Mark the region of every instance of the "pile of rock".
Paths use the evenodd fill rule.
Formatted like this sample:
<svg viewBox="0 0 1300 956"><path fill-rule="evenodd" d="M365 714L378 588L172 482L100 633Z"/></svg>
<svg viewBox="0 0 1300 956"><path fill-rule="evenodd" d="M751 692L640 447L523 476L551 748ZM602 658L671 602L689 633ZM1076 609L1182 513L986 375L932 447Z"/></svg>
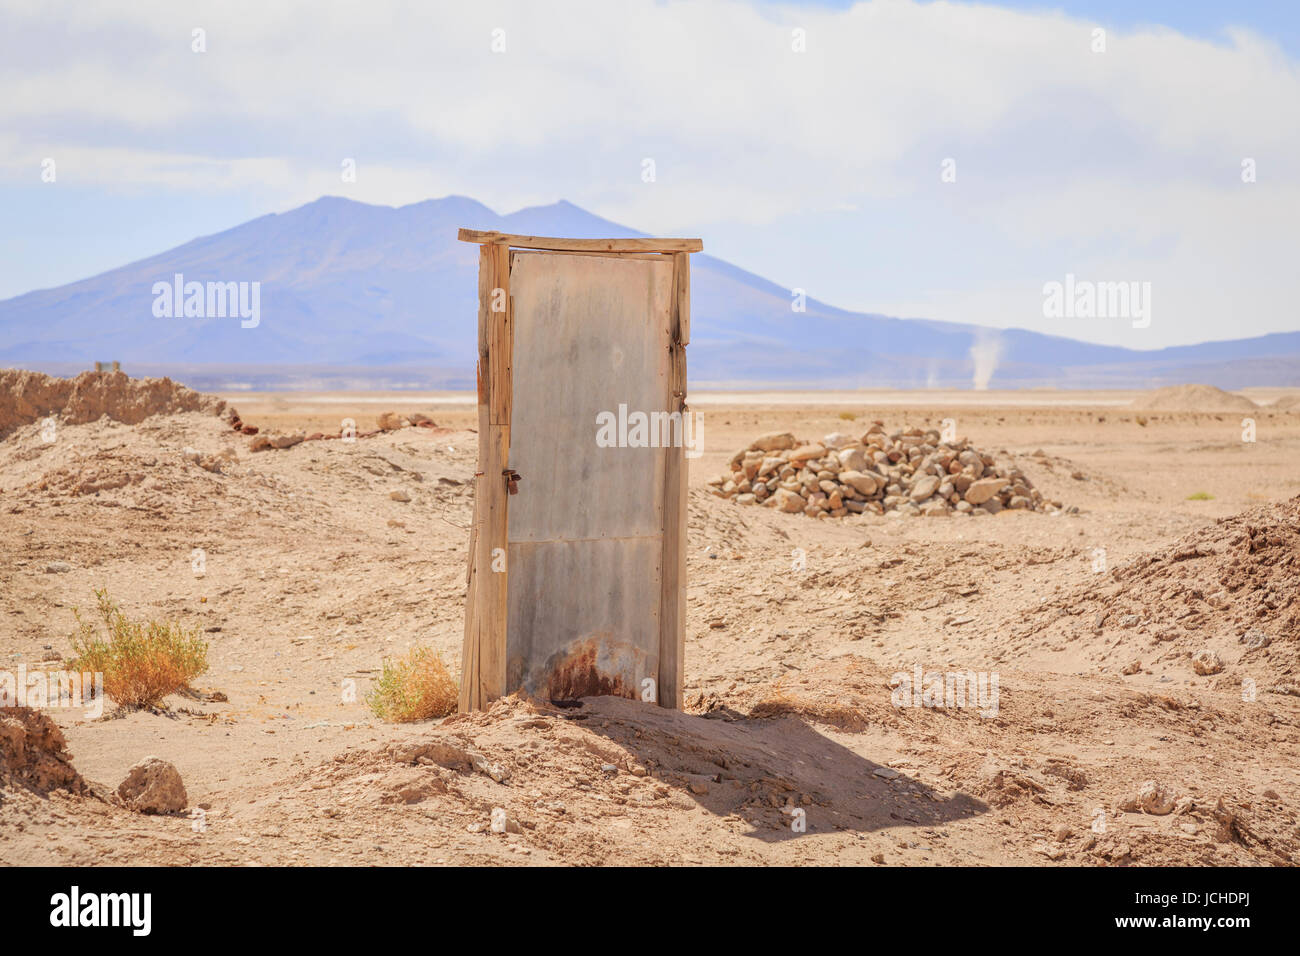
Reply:
<svg viewBox="0 0 1300 956"><path fill-rule="evenodd" d="M730 459L730 472L709 482L711 493L744 504L759 504L789 513L801 512L812 517L841 517L854 514L947 516L951 514L990 515L1006 509L1044 511L1062 510L1061 502L1046 500L1019 469L998 465L992 457L972 447L964 437L942 442L939 431L911 428L886 434L882 422L876 422L858 439L835 432L819 442L799 442L791 432L765 433Z"/></svg>
<svg viewBox="0 0 1300 956"><path fill-rule="evenodd" d="M359 431L352 427L342 427L334 434L315 432L308 434L301 431L275 435L258 434L257 426L244 425L237 419L233 422L235 429L254 436L249 446L251 452L288 448L306 441L345 439L362 439L372 437L388 431L394 431L409 427L417 427L434 429L438 427L433 419L422 413L414 413L408 416L403 416L391 411L379 414L376 429Z"/></svg>

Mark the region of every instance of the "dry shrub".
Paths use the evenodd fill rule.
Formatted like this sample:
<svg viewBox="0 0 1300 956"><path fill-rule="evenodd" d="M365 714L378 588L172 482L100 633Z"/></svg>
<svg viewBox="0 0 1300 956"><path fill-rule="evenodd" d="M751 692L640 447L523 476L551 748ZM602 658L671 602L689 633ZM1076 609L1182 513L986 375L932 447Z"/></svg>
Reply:
<svg viewBox="0 0 1300 956"><path fill-rule="evenodd" d="M79 611L75 611L79 629L70 640L77 657L72 669L104 674L104 693L120 705L130 708L154 708L164 697L187 686L190 680L207 671L207 643L199 638L198 626L188 630L177 622L130 621L104 589L95 589L98 615L104 626L105 637L99 637L93 624L82 619Z"/></svg>
<svg viewBox="0 0 1300 956"><path fill-rule="evenodd" d="M445 716L457 709L458 685L437 653L427 648L413 648L402 659L384 659L382 673L367 697L367 702L374 714L381 719L396 722L410 722Z"/></svg>

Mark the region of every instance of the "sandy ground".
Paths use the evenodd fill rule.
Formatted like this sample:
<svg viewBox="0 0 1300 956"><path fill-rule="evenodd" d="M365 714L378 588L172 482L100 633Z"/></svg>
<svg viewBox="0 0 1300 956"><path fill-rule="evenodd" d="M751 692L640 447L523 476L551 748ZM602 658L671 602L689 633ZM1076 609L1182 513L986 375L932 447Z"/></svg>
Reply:
<svg viewBox="0 0 1300 956"><path fill-rule="evenodd" d="M1255 411L1257 441L1243 442L1240 412L1133 412L1130 393L964 393L699 395L707 454L691 465L686 713L598 697L575 709L509 698L486 713L410 725L382 724L341 691L352 680L361 699L385 656L427 644L459 666L476 419L466 395L227 395L245 421L267 430L337 431L345 416L367 430L381 410L424 411L440 425L256 453L216 417L191 411L126 425L107 420L61 427L51 443L30 423L0 441L0 669L68 652L74 609L92 604L91 588L106 586L130 613L202 624L212 670L163 711L84 717L80 710L48 709L65 731L75 767L106 794L147 754L179 767L197 818L137 815L101 798L0 789L0 861L12 864L486 864L490 863L971 865L1286 864L1300 859L1300 708L1294 516L1276 509L1300 494L1300 411ZM947 417L980 448L1017 463L1047 497L1078 507L1078 514L819 520L721 501L704 489L735 451L764 431L861 432L869 425L938 427ZM970 707L897 707L890 678L917 668L997 675L997 714ZM1167 791L1175 811L1143 814L1129 802L1150 779ZM230 447L236 459L219 475L185 459L187 445L207 455ZM1202 677L1191 660L1202 648L1218 652L1224 669ZM492 808L505 808L519 832L490 833ZM471 768L476 752L503 768L502 781ZM1274 563L1267 581L1249 563L1262 555ZM1268 635L1267 647L1242 643L1251 629ZM204 574L193 572L193 550L204 551Z"/></svg>

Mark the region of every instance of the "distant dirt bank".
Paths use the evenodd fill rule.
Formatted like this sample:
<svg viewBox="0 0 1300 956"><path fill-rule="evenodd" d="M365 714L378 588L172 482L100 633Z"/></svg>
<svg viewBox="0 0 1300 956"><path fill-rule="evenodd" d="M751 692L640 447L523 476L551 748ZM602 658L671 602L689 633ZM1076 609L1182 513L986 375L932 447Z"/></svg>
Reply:
<svg viewBox="0 0 1300 956"><path fill-rule="evenodd" d="M1137 398L1130 406L1136 409L1175 411L1254 411L1260 407L1250 399L1209 385L1187 384L1156 389Z"/></svg>
<svg viewBox="0 0 1300 956"><path fill-rule="evenodd" d="M0 375L0 438L22 426L46 417L54 417L64 424L81 424L94 421L104 416L128 424L136 424L154 415L196 411L220 415L228 409L223 399L195 391L168 378L132 378L123 372L84 372L73 378L60 378L25 370L1 370Z"/></svg>

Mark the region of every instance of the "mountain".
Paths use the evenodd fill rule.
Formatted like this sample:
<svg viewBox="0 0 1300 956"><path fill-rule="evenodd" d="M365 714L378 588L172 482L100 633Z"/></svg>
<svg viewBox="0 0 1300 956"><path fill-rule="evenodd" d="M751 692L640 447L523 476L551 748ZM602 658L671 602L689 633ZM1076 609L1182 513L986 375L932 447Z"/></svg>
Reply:
<svg viewBox="0 0 1300 956"><path fill-rule="evenodd" d="M562 201L501 216L470 198L452 196L393 209L327 196L286 213L267 215L114 270L55 289L35 291L0 302L0 364L60 372L90 367L95 360L119 360L129 372L175 375L202 388L315 384L339 387L472 387L476 340L477 246L456 241L458 226L562 237L627 237L644 235ZM791 311L791 291L706 254L693 256L691 378L695 386L964 387L981 378L996 387L1146 387L1194 380L1233 389L1249 385L1300 385L1300 332L1147 351L1095 345L1023 330L995 331L967 325L848 312L808 298L805 313ZM155 283L171 284L178 273L188 282L261 283L257 327L244 328L239 318L182 318L155 316Z"/></svg>

